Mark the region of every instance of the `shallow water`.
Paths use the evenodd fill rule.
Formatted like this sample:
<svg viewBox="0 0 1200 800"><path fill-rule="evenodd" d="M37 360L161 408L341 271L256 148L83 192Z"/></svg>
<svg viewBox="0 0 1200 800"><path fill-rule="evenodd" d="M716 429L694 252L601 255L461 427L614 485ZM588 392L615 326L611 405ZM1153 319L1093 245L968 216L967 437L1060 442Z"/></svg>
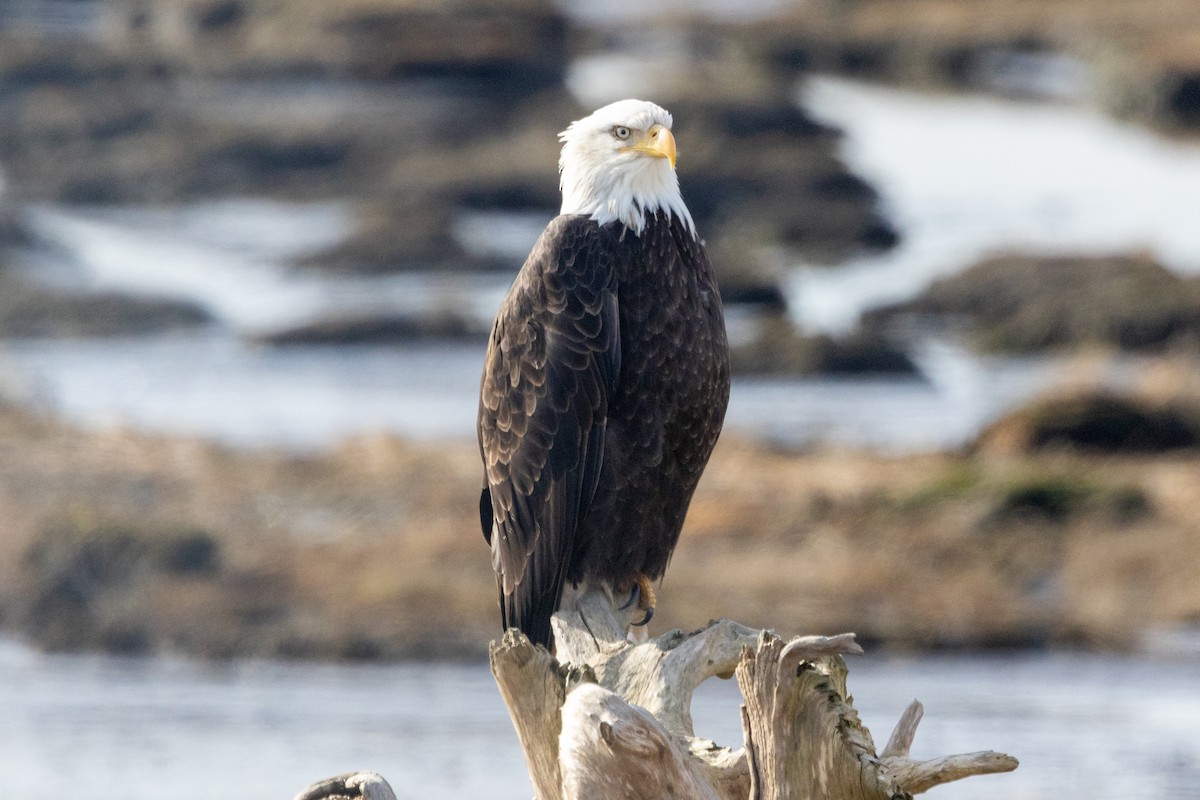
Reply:
<svg viewBox="0 0 1200 800"><path fill-rule="evenodd" d="M8 374L6 394L17 396L26 406L49 410L93 427L130 426L144 430L197 435L239 446L274 446L299 449L326 447L350 436L392 432L414 438L473 438L483 346L416 344L402 348L376 347L249 347L217 331L206 337L174 337L103 342L14 342L0 348L0 375Z"/></svg>
<svg viewBox="0 0 1200 800"><path fill-rule="evenodd" d="M208 336L86 342L64 341L10 342L0 347L0 386L28 406L51 411L94 427L131 425L138 429L205 436L239 446L280 446L307 450L331 445L346 437L386 431L417 439L473 438L483 344L414 343L405 347L248 347L216 330ZM726 428L788 445L825 440L893 452L919 451L959 445L1007 407L1049 384L1061 366L1054 360L980 359L948 344L931 344L919 358L930 380L740 379L734 381Z"/></svg>
<svg viewBox="0 0 1200 800"><path fill-rule="evenodd" d="M252 201L228 201L177 209L35 210L32 218L38 233L58 246L29 265L45 280L67 285L178 298L200 303L217 317L217 324L198 332L143 339L79 341L8 341L0 344L0 392L89 425L128 425L154 431L200 435L243 446L320 447L348 436L385 431L423 438L472 437L483 342L415 342L402 347L265 347L247 343L255 334L339 313L414 313L444 308L467 314L486 326L512 276L411 273L381 277L330 276L287 268L287 260L335 241L348 223L345 209L335 205L300 206ZM727 423L730 429L793 444L823 441L901 451L957 446L1010 405L1044 388L1057 372L1054 360L981 359L950 343L929 341L916 354L927 380L761 378L736 380ZM538 233L526 214L507 220L501 246L514 254ZM478 243L479 227L496 223L489 215L473 215L460 222L463 240Z"/></svg>
<svg viewBox="0 0 1200 800"><path fill-rule="evenodd" d="M290 797L310 781L353 769L373 769L390 779L401 797L525 799L531 792L516 739L485 664L350 666L249 662L216 665L166 659L136 660L98 656L41 655L8 640L0 644L0 771L10 800L80 796L96 800L252 800ZM974 778L930 795L985 800L1116 798L1195 798L1200 779L1200 663L1074 654L1035 654L1008 656L926 656L901 659L870 655L852 660L849 684L862 718L881 747L905 706L916 696L926 705L912 754L919 758L989 749L1009 752L1022 762L1015 774ZM713 681L701 688L694 704L697 732L726 744L741 743L736 683Z"/></svg>
<svg viewBox="0 0 1200 800"><path fill-rule="evenodd" d="M56 252L34 257L37 277L71 287L191 301L202 306L235 335L255 335L342 313L413 313L451 307L489 320L513 276L422 272L377 276L327 274L293 267L293 261L335 245L352 227L352 215L343 204L294 204L256 200L229 200L172 208L69 209L46 207L32 209L27 219L39 238L56 244Z"/></svg>

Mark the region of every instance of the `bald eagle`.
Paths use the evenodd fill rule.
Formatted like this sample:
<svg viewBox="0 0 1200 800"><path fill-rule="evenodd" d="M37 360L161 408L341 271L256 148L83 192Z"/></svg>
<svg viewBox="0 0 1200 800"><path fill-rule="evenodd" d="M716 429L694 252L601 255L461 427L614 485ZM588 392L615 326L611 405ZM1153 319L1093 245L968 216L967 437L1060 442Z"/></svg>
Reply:
<svg viewBox="0 0 1200 800"><path fill-rule="evenodd" d="M480 504L481 521L497 578L503 628L517 627L535 643L552 644L550 621L567 585L598 584L644 609L643 625L655 609L651 582L661 578L677 542L691 498L721 429L730 392L729 356L722 307L710 263L679 189L671 114L654 103L625 99L572 123L560 134L562 209L541 234L501 305L492 329L483 370L477 428L485 475Z"/></svg>

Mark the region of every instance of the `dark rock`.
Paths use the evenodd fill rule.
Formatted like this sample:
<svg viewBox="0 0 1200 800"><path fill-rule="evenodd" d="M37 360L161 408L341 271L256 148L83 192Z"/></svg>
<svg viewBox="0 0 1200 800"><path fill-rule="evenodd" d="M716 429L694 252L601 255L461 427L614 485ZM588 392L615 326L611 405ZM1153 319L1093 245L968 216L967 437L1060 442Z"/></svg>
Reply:
<svg viewBox="0 0 1200 800"><path fill-rule="evenodd" d="M839 375L847 376L886 375L904 377L920 377L921 373L914 361L902 350L883 338L869 333L858 333L845 337L837 338L826 335L800 335L785 317L773 317L764 321L757 336L750 342L735 345L730 349L734 373L743 374Z"/></svg>
<svg viewBox="0 0 1200 800"><path fill-rule="evenodd" d="M83 649L89 646L90 631L94 628L95 623L84 602L73 591L69 584L58 583L39 589L30 600L28 609L18 610L16 622L32 631L35 639L41 647L51 651L67 651Z"/></svg>
<svg viewBox="0 0 1200 800"><path fill-rule="evenodd" d="M131 656L146 655L152 651L154 643L150 634L143 625L133 621L121 620L102 625L95 631L95 641L88 645L101 651L118 655Z"/></svg>
<svg viewBox="0 0 1200 800"><path fill-rule="evenodd" d="M943 2L892 2L888 0L855 0L851 2L791 4L776 15L746 26L746 44L782 73L833 73L867 80L937 89L980 91L1003 95L1096 102L1114 116L1139 120L1171 131L1192 131L1200 127L1200 71L1194 39L1200 16L1187 4L1156 4L1137 14L1114 14L1106 0L1051 4L1021 3L1004 0L957 5Z"/></svg>
<svg viewBox="0 0 1200 800"><path fill-rule="evenodd" d="M255 182L266 180L274 173L285 171L310 171L328 169L344 162L349 152L348 143L319 140L273 141L254 140L232 142L212 153L212 158L219 163L225 162L227 169L236 170L248 173L248 179Z"/></svg>
<svg viewBox="0 0 1200 800"><path fill-rule="evenodd" d="M533 0L477 2L415 2L368 4L272 4L249 0L199 0L187 3L111 4L104 9L103 42L112 51L160 58L173 69L186 73L244 77L286 74L316 78L334 76L386 81L435 76L483 83L492 92L520 93L561 83L567 60L567 20L555 3Z"/></svg>
<svg viewBox="0 0 1200 800"><path fill-rule="evenodd" d="M183 532L160 543L160 550L157 559L163 570L171 574L205 576L216 574L221 569L221 557L219 544L214 537L203 531Z"/></svg>
<svg viewBox="0 0 1200 800"><path fill-rule="evenodd" d="M357 228L342 241L325 250L308 255L298 261L298 266L354 274L383 274L413 270L464 270L489 268L492 263L470 256L453 235L453 209L448 203L435 197L419 197L399 202L382 202L368 205L360 211Z"/></svg>
<svg viewBox="0 0 1200 800"><path fill-rule="evenodd" d="M976 447L982 450L1008 453L1060 449L1105 453L1159 453L1200 447L1200 408L1185 404L1154 404L1134 398L1105 391L1048 398L1012 412L988 426L977 438Z"/></svg>
<svg viewBox="0 0 1200 800"><path fill-rule="evenodd" d="M818 122L805 110L796 106L787 98L686 98L678 99L664 98L674 117L677 136L682 137L680 166L681 184L691 179L700 187L715 178L728 182L739 181L732 187L738 191L753 191L764 186L801 185L807 190L820 181L845 174L845 169L828 169L836 163L831 146L836 139L836 131ZM686 194L690 198L704 189L694 188Z"/></svg>
<svg viewBox="0 0 1200 800"><path fill-rule="evenodd" d="M325 139L280 139L257 136L221 143L200 155L186 187L189 191L207 194L223 194L244 191L282 191L311 181L324 182L345 165L354 150L350 142Z"/></svg>
<svg viewBox="0 0 1200 800"><path fill-rule="evenodd" d="M895 43L875 41L852 41L845 43L835 50L832 59L837 67L837 71L856 77L870 79L880 79L893 71L896 59L894 53Z"/></svg>
<svg viewBox="0 0 1200 800"><path fill-rule="evenodd" d="M3 77L0 94L8 94L39 86L70 86L85 85L100 80L114 81L128 78L138 70L131 68L130 60L114 57L101 49L72 40L67 41L37 37L5 35L0 32L0 73Z"/></svg>
<svg viewBox="0 0 1200 800"><path fill-rule="evenodd" d="M906 315L950 317L964 325L977 347L990 351L1035 352L1087 345L1113 346L1130 351L1155 352L1200 342L1200 280L1180 278L1147 258L1134 256L1044 258L1010 255L988 260L956 276L936 282L913 301L868 312L865 323L874 325Z"/></svg>
<svg viewBox="0 0 1200 800"><path fill-rule="evenodd" d="M920 377L920 370L908 354L891 343L862 334L842 339L819 337L817 371L829 374L858 375L875 374Z"/></svg>
<svg viewBox="0 0 1200 800"><path fill-rule="evenodd" d="M115 293L84 294L62 293L33 285L0 273L0 338L84 338L153 335L173 330L193 328L214 323L214 319L204 308L188 302L138 297Z"/></svg>
<svg viewBox="0 0 1200 800"><path fill-rule="evenodd" d="M368 636L360 635L353 637L342 643L338 654L342 660L357 662L365 662L377 660L385 654L386 649L384 644Z"/></svg>
<svg viewBox="0 0 1200 800"><path fill-rule="evenodd" d="M760 243L781 244L808 257L834 263L862 247L888 247L896 242L895 234L884 235L885 224L879 218L877 193L867 184L851 174L836 154L838 132L815 120L786 95L762 97L662 99L671 107L681 144L680 183L689 208L699 227L714 240L727 236L746 238L748 233Z"/></svg>
<svg viewBox="0 0 1200 800"><path fill-rule="evenodd" d="M104 46L80 42L72 49L48 40L43 50L0 43L0 157L10 169L12 181L28 199L88 203L150 202L239 194L271 194L294 198L411 196L411 180L390 181L389 166L395 160L423 150L440 159L448 145L464 146L511 131L511 120L528 110L524 103L548 89L564 95L565 47L565 19L553 4L540 2L468 4L452 8L433 3L350 11L315 6L289 18L299 37L312 36L311 49L273 31L281 11L247 0L214 0L177 7L169 3L147 9L148 17ZM297 96L313 95L312 112L299 117ZM245 28L247 33L230 39L225 31ZM541 101L544 113L551 114L556 104ZM451 203L445 192L430 202ZM362 102L346 100L347 92L362 96ZM554 193L553 179L541 202ZM306 69L296 58L312 60Z"/></svg>
<svg viewBox="0 0 1200 800"><path fill-rule="evenodd" d="M481 339L487 334L482 324L448 312L415 316L394 315L362 316L323 320L277 332L258 336L256 342L276 346L305 345L365 345L400 344L417 340L438 339Z"/></svg>
<svg viewBox="0 0 1200 800"><path fill-rule="evenodd" d="M709 112L713 121L725 135L741 139L760 136L777 135L800 138L822 135L827 135L832 131L829 127L818 122L802 107L792 104L755 105L743 104L718 106Z"/></svg>
<svg viewBox="0 0 1200 800"><path fill-rule="evenodd" d="M69 179L61 184L55 192L55 200L70 205L104 205L136 201L136 197L129 194L124 185L107 176L105 177Z"/></svg>
<svg viewBox="0 0 1200 800"><path fill-rule="evenodd" d="M451 77L480 83L492 90L520 96L561 84L566 72L566 18L552 4L529 4L524 8L489 7L483 4L466 4L455 7L399 8L361 13L334 24L329 31L352 42L348 69L357 76L371 78Z"/></svg>
<svg viewBox="0 0 1200 800"><path fill-rule="evenodd" d="M1040 35L1025 33L953 43L943 49L934 49L931 58L933 65L931 72L937 80L954 88L1014 97L1052 99L1077 98L1085 84L1086 68L1084 64L1055 43Z"/></svg>
<svg viewBox="0 0 1200 800"><path fill-rule="evenodd" d="M102 521L81 521L69 519L48 525L25 554L24 564L56 587L55 591L85 603L111 586L129 583L140 574L165 574L176 575L213 574L220 569L220 551L218 541L205 531L160 529Z"/></svg>
<svg viewBox="0 0 1200 800"><path fill-rule="evenodd" d="M783 287L785 272L777 257L772 255L756 244L752 238L731 234L720 237L708 247L708 254L716 272L718 286L725 306L741 306L753 309L767 316L782 316L788 309L788 299Z"/></svg>
<svg viewBox="0 0 1200 800"><path fill-rule="evenodd" d="M561 198L557 186L545 180L533 181L518 177L509 183L483 185L476 188L468 187L458 193L456 197L456 204L461 208L476 210L504 209L510 211L546 211L548 218L556 213L561 203Z"/></svg>
<svg viewBox="0 0 1200 800"><path fill-rule="evenodd" d="M1174 126L1193 129L1200 128L1200 70L1188 72L1170 73L1163 78L1165 101L1165 113L1168 123Z"/></svg>
<svg viewBox="0 0 1200 800"><path fill-rule="evenodd" d="M192 11L197 29L204 32L226 31L235 27L244 20L247 14L246 6L236 0L217 0L217 2L197 7Z"/></svg>
<svg viewBox="0 0 1200 800"><path fill-rule="evenodd" d="M1149 497L1141 487L1133 484L1115 484L1093 480L1081 474L1052 471L1021 476L990 491L990 508L980 520L979 530L992 536L1010 535L1022 525L1047 526L1062 526L1083 515L1104 517L1104 524L1130 525L1153 515L1154 509Z"/></svg>
<svg viewBox="0 0 1200 800"><path fill-rule="evenodd" d="M749 306L768 313L781 313L786 312L788 305L786 296L782 289L774 282L752 283L722 282L720 286L722 301L726 306L735 305Z"/></svg>
<svg viewBox="0 0 1200 800"><path fill-rule="evenodd" d="M868 250L881 251L890 250L900 243L900 233L889 221L877 216L870 216L856 232L856 241Z"/></svg>
<svg viewBox="0 0 1200 800"><path fill-rule="evenodd" d="M861 201L875 204L878 200L878 194L874 188L859 176L846 172L824 174L813 181L811 188L814 195L824 200L851 201Z"/></svg>

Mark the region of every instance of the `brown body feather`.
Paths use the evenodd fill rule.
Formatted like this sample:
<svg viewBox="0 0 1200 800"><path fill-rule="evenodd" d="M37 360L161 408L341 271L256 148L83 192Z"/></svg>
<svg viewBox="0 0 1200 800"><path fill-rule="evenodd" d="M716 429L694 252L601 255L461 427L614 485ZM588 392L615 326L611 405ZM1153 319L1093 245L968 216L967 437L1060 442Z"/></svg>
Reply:
<svg viewBox="0 0 1200 800"><path fill-rule="evenodd" d="M659 211L636 236L617 222L602 226L585 216L557 216L539 239L500 308L489 343L481 384L478 432L485 473L480 512L484 534L491 546L504 627L518 627L537 643L550 644L550 621L567 583L603 580L620 592L629 589L638 573L660 579L675 548L691 497L721 429L729 393L728 349L719 295L704 247L683 224Z"/></svg>

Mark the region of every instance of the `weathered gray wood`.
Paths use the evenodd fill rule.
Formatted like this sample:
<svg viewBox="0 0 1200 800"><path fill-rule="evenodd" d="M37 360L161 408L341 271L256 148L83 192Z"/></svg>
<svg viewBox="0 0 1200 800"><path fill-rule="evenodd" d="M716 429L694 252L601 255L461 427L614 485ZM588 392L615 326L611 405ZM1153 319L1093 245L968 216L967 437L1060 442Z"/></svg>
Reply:
<svg viewBox="0 0 1200 800"><path fill-rule="evenodd" d="M884 769L895 782L911 794L921 793L935 786L975 775L1013 771L1018 765L1017 760L1010 756L992 751L985 751L955 755L923 761L914 761L908 757L917 726L923 715L923 705L915 699L902 715L880 757Z"/></svg>
<svg viewBox="0 0 1200 800"><path fill-rule="evenodd" d="M507 706L523 750L538 800L557 800L561 798L562 777L559 768L559 737L562 725L562 709L566 696L566 673L544 648L532 646L526 637L515 630L508 630L497 645L494 641L489 648L491 669Z"/></svg>
<svg viewBox="0 0 1200 800"><path fill-rule="evenodd" d="M905 711L882 754L877 754L869 731L860 723L847 692L845 654L861 652L852 635L797 637L785 643L777 635L721 619L689 634L676 631L635 643L626 632L632 617L604 589L587 588L569 593L554 620L557 659L514 630L490 647L490 664L520 741L538 800L694 798L700 800L895 800L962 777L1016 769L1016 759L989 751L922 761L909 759L909 750L923 711L916 701ZM745 702L741 709L745 745L734 749L695 737L690 711L693 689L709 677L735 673ZM339 795L316 784L296 800L340 800L342 796L390 800L386 795Z"/></svg>
<svg viewBox="0 0 1200 800"><path fill-rule="evenodd" d="M597 798L616 800L634 800L638 798L694 798L698 800L726 800L710 782L701 764L693 757L683 739L670 733L646 710L629 704L617 694L596 684L580 686L569 694L562 712L563 725L560 748L564 800L593 800Z"/></svg>
<svg viewBox="0 0 1200 800"><path fill-rule="evenodd" d="M600 687L581 687L568 694L561 721L560 767L565 797L837 798L847 800L903 797L967 775L1015 769L1017 761L1001 754L970 754L920 762L907 758L921 709L918 703L905 712L883 756L877 755L869 731L861 724L849 699L844 653L862 653L851 633L832 637L797 637L785 643L775 635L722 619L688 635L676 630L637 644L626 634L629 616L617 609L615 600L603 589L588 588L568 595L554 621L559 660L589 666ZM746 745L736 750L695 738L690 712L693 690L707 678L736 670L745 701L742 718Z"/></svg>
<svg viewBox="0 0 1200 800"><path fill-rule="evenodd" d="M904 793L878 766L869 732L858 722L857 715L839 690L841 666L836 655L805 661L802 650L785 645L779 637L763 631L754 651L747 651L737 669L737 677L745 702L744 727L746 749L755 768L751 773L750 800L766 800L776 798L891 798Z"/></svg>
<svg viewBox="0 0 1200 800"><path fill-rule="evenodd" d="M907 757L913 741L917 727L924 714L923 705L915 699L906 709L897 723L889 740L881 754L881 758L898 757Z"/></svg>
<svg viewBox="0 0 1200 800"><path fill-rule="evenodd" d="M375 772L349 772L314 783L296 795L294 800L397 800L396 796L387 781Z"/></svg>

